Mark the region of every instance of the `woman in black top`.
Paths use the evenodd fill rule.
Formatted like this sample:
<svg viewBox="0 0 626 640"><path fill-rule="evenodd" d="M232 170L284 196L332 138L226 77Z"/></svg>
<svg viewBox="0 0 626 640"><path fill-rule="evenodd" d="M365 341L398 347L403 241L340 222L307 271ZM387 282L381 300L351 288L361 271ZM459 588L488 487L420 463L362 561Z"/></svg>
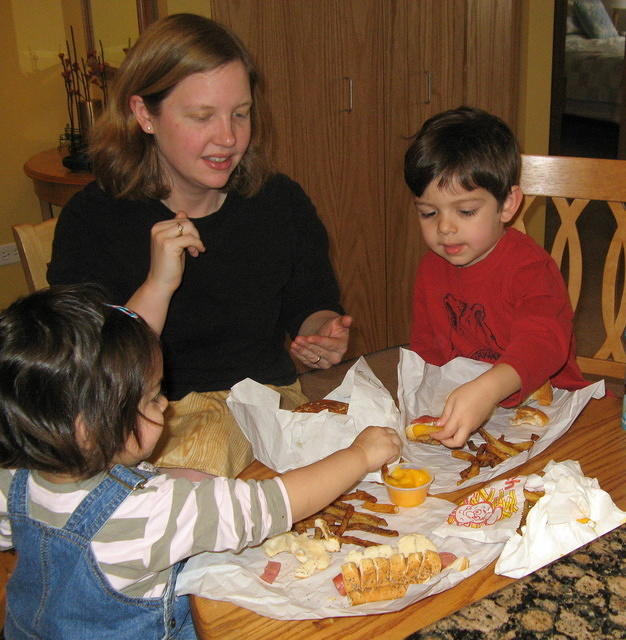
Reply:
<svg viewBox="0 0 626 640"><path fill-rule="evenodd" d="M134 309L161 335L165 354L164 388L171 402L168 414L169 432L155 461L162 467L186 467L209 473L235 475L252 460L249 444L238 428L224 403L229 387L245 377L279 388L286 408L303 401L293 362L285 348L285 334L291 335L290 354L311 368L327 368L340 361L347 347L351 317L342 314L337 284L328 257L328 236L309 199L296 182L271 171L266 152L268 145L267 120L257 72L247 51L234 35L210 19L182 13L161 20L144 32L117 72L109 104L93 131L90 149L95 180L69 202L59 217L48 275L50 284L86 281L103 283L114 301Z"/></svg>

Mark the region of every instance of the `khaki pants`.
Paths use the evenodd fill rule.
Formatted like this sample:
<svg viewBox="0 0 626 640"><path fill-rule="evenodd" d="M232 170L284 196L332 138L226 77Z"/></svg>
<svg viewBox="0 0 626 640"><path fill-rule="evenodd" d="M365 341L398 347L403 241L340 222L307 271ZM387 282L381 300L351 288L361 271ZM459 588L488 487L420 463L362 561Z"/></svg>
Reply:
<svg viewBox="0 0 626 640"><path fill-rule="evenodd" d="M167 468L188 468L220 476L235 477L253 461L252 449L249 442L238 426L226 403L229 390L199 393L192 392L180 400L171 402L165 412L165 428L164 433L150 461L157 466ZM302 392L299 380L291 385L278 387L271 385L266 385L281 394L280 409L292 409L309 400Z"/></svg>

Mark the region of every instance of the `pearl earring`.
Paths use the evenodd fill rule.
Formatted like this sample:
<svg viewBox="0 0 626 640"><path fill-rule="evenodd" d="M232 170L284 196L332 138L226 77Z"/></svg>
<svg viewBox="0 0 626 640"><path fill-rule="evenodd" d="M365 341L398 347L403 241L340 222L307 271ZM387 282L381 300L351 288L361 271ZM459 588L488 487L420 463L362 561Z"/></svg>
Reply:
<svg viewBox="0 0 626 640"><path fill-rule="evenodd" d="M147 125L146 129L148 132L152 132L152 127L151 125Z"/></svg>

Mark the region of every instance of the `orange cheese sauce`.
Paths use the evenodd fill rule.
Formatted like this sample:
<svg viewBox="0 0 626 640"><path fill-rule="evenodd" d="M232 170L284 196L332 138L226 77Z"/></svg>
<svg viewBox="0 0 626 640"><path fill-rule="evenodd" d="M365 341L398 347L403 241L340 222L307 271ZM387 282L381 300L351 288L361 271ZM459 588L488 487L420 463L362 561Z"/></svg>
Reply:
<svg viewBox="0 0 626 640"><path fill-rule="evenodd" d="M418 469L395 467L389 474L385 476L385 481L392 486L402 488L415 488L423 485L430 481L431 478L428 472L422 469Z"/></svg>

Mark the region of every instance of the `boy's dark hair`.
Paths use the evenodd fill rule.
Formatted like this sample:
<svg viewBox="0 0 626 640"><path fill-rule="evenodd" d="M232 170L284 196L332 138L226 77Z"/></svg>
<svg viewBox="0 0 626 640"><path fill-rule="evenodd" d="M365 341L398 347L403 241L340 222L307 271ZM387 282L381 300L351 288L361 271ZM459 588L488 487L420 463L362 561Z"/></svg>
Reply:
<svg viewBox="0 0 626 640"><path fill-rule="evenodd" d="M414 138L405 155L405 181L415 196L420 197L433 180L438 179L437 187L446 188L456 181L465 189L483 188L493 195L501 208L514 185L519 185L521 166L520 150L516 138L506 123L496 116L476 108L462 106L455 109L442 112L428 119Z"/></svg>
<svg viewBox="0 0 626 640"><path fill-rule="evenodd" d="M158 338L142 319L107 304L102 290L94 285L68 285L42 290L16 301L0 315L0 467L22 468L87 477L108 468L114 456L122 451L131 433L139 440L137 428L138 404L159 363L161 356ZM77 443L76 422L79 416L85 426L86 443Z"/></svg>

